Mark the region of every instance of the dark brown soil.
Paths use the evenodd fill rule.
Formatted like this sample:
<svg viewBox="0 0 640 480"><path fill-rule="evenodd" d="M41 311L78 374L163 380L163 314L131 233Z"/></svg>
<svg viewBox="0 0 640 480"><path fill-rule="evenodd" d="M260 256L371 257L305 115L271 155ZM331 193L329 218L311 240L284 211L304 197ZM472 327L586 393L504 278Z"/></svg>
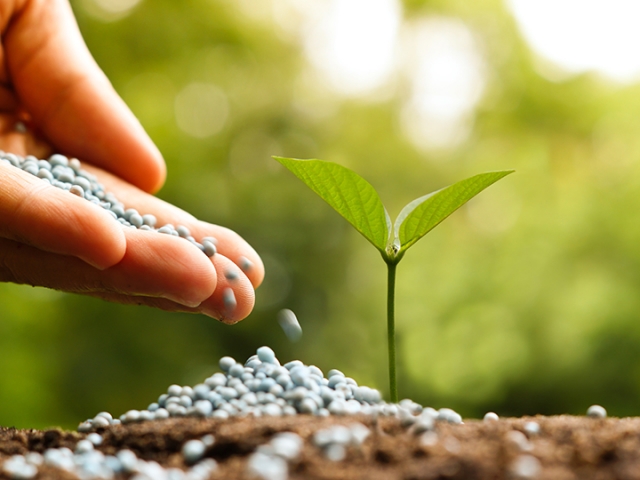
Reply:
<svg viewBox="0 0 640 480"><path fill-rule="evenodd" d="M301 415L295 417L273 418L249 418L222 420L186 418L142 423L96 430L105 438L100 450L110 455L123 448L130 448L141 458L157 461L165 466L185 467L179 452L184 441L211 433L215 436L215 443L205 455L214 458L220 467L211 479L248 479L245 466L249 455L260 445L266 443L276 432L289 431L298 433L305 441L304 449L298 461L290 465L290 479L364 479L371 480L466 479L511 479L515 478L566 479L640 479L640 418L616 418L598 419L571 416L508 418L493 422L466 420L464 425L436 424L435 434L423 437L402 426L396 418L340 417L321 418ZM46 448L65 446L73 449L77 441L86 435L58 430L18 430L11 428L0 428L0 462L12 454L34 451L43 452ZM329 461L312 442L313 432L337 423L348 425L356 420L371 428L372 432L361 448L350 447L346 459L338 462ZM518 434L508 433L516 430L525 433L524 424L532 419L541 426L538 435L527 435L528 443L518 443ZM67 479L75 477L59 470L41 468L38 479ZM518 463L524 456L539 469L518 469Z"/></svg>

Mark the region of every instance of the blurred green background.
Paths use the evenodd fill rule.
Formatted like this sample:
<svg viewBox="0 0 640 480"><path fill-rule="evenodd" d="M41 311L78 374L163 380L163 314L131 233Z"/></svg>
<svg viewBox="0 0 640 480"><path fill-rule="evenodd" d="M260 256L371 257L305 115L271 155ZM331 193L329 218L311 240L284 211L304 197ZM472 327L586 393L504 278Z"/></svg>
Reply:
<svg viewBox="0 0 640 480"><path fill-rule="evenodd" d="M217 370L217 359L226 354L243 361L262 345L270 345L284 362L296 358L324 369L339 368L363 384L387 390L385 296L386 269L377 252L316 196L269 157L274 155L331 160L354 169L377 188L392 217L410 200L478 172L511 168L517 171L474 199L413 248L399 266L397 315L400 395L430 406L455 408L465 416L480 417L489 409L503 415L582 413L593 403L603 404L612 416L638 415L640 392L640 134L640 84L607 79L595 72L567 73L532 51L507 4L496 0L322 1L266 0L72 0L72 6L90 51L164 154L170 175L159 196L210 222L226 225L243 235L264 258L268 276L257 294L256 310L243 323L229 327L205 317L116 304L27 286L0 285L0 425L27 428L57 425L69 428L105 409L117 416L131 408L143 408L173 383L194 385ZM300 342L290 344L276 322L278 310L290 307L297 315L305 332Z"/></svg>

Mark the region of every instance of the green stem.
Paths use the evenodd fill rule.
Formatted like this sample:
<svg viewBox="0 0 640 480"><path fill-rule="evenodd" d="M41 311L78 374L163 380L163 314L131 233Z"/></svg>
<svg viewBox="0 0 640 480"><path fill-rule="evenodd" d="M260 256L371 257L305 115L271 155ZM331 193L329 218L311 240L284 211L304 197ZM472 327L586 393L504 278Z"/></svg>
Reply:
<svg viewBox="0 0 640 480"><path fill-rule="evenodd" d="M388 272L387 307L387 322L388 344L388 353L389 373L390 391L391 403L398 403L398 396L396 374L396 361L395 338L395 282L397 262L387 262Z"/></svg>

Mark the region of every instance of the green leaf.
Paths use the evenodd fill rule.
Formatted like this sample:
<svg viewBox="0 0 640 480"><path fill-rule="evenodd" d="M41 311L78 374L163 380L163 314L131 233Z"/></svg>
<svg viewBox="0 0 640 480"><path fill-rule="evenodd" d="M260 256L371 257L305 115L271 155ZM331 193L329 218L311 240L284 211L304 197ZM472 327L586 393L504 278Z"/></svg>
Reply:
<svg viewBox="0 0 640 480"><path fill-rule="evenodd" d="M479 174L419 198L406 205L400 213L395 223L395 231L401 246L399 251L404 251L429 232L461 206L486 188L514 171L510 170Z"/></svg>
<svg viewBox="0 0 640 480"><path fill-rule="evenodd" d="M384 254L389 236L390 219L375 189L364 179L349 169L334 163L320 160L306 160L278 157L272 157L279 162L294 174L323 199L359 231L365 238Z"/></svg>

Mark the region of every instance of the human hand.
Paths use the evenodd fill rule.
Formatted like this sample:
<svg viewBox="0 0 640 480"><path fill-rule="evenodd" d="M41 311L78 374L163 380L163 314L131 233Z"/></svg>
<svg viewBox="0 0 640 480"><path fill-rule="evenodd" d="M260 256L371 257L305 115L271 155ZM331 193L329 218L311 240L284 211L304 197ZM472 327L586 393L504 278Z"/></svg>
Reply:
<svg viewBox="0 0 640 480"><path fill-rule="evenodd" d="M0 30L2 37L0 75L0 149L45 159L53 150L81 158L84 168L97 175L100 182L129 208L156 215L160 222L186 225L195 237L213 236L218 239L218 253L210 259L190 243L175 237L123 227L98 206L74 196L14 167L0 164L0 280L42 286L100 297L111 301L149 305L167 310L200 312L232 324L250 314L254 301L254 288L261 283L264 273L263 265L254 250L235 233L225 228L198 221L187 213L148 194L161 186L165 173L164 162L152 142L92 59L82 40L66 0L8 0L0 4ZM223 291L232 288L237 304L234 308L224 302Z"/></svg>

